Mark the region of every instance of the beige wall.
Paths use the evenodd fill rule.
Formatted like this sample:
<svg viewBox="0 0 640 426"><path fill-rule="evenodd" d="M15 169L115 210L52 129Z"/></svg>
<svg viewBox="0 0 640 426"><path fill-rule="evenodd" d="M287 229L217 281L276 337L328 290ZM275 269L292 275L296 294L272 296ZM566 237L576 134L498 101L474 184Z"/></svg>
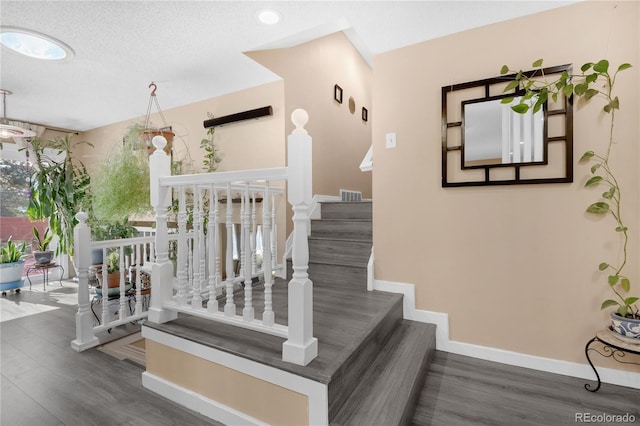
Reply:
<svg viewBox="0 0 640 426"><path fill-rule="evenodd" d="M610 296L605 276L597 271L597 264L618 255L613 222L586 215L585 207L598 199L600 192L583 189L589 168L577 164L573 183L500 187L441 188L441 86L496 76L504 63L514 68L529 69L533 61L543 57L547 66L573 63L577 72L582 63L607 58L615 65L630 61L634 67L620 75L617 84L622 106L617 116L617 144L611 161L620 172L621 184L624 189L625 217L631 230L630 263L627 271L636 293L640 292L638 229L640 222L639 199L639 59L638 2L584 2L552 11L492 25L378 55L374 60L373 107L376 113L373 128L375 163L373 172L375 273L376 279L416 284L416 308L449 314L451 340L585 364L584 345L607 321L607 313L599 310L600 302ZM574 161L588 149L604 150L608 136L599 105L576 105L574 120ZM385 149L384 135L388 132L397 132L397 149Z"/></svg>
<svg viewBox="0 0 640 426"><path fill-rule="evenodd" d="M202 122L208 119L208 112L218 117L269 105L273 106L273 115L254 120L244 121L216 128L214 140L222 158L217 171L239 170L272 167L280 167L285 165L284 122L284 85L282 81L272 83L187 105L162 111L164 116L176 135L174 142L174 157L178 159L191 159L193 164L191 172L203 172L202 163L204 152L200 147L200 140L207 136ZM82 134L83 139L95 144L95 148L83 150L83 158L88 167L94 165L116 145L121 143L128 126L134 123L144 123L144 117L140 117L91 130ZM151 121L156 126L165 125L154 110ZM161 107L162 103L161 91L157 95Z"/></svg>
<svg viewBox="0 0 640 426"><path fill-rule="evenodd" d="M373 114L371 106L371 85L372 71L343 33L339 32L290 48L250 52L246 54L283 78L285 83L286 134L290 134L294 127L289 118L291 113L297 108L303 108L309 113L310 119L306 127L313 139L313 194L338 195L340 188L362 191L364 198L371 197L371 172L360 172L359 166L371 144L371 125ZM343 88L343 104L335 103L333 95L335 83ZM348 101L350 97L354 98L356 110L353 115L349 112ZM363 105L369 112L369 121L365 122L360 118Z"/></svg>
<svg viewBox="0 0 640 426"><path fill-rule="evenodd" d="M242 373L238 371L175 349L146 338L146 371L163 379L267 423L275 425L305 425L309 423L308 397L301 394Z"/></svg>

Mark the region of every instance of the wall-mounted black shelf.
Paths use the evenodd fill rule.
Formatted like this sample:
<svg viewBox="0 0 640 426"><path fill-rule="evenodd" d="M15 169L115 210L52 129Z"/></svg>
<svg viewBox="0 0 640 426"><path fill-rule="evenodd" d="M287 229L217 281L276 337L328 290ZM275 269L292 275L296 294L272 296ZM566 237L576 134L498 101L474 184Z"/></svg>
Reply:
<svg viewBox="0 0 640 426"><path fill-rule="evenodd" d="M221 117L218 117L206 120L203 122L204 128L209 128L214 127L245 120L260 118L260 117L273 115L273 111L272 106L268 106L262 107Z"/></svg>

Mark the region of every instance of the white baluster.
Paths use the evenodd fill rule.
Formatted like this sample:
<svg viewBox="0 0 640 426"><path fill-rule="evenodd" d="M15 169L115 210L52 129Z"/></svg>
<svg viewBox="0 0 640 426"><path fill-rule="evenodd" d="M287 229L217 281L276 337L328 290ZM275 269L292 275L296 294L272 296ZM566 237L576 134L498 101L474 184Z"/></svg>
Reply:
<svg viewBox="0 0 640 426"><path fill-rule="evenodd" d="M289 201L293 209L293 240L292 259L294 272L288 287L288 340L283 343L283 360L301 365L306 365L317 356L317 340L313 335L313 286L307 275L309 254L308 243L308 220L307 209L312 197L312 153L311 138L303 127L309 119L305 110L297 109L292 114L292 120L297 127L288 138L288 164L289 176L288 187Z"/></svg>
<svg viewBox="0 0 640 426"><path fill-rule="evenodd" d="M257 226L256 209L256 194L254 190L251 194L251 231L250 236L251 258L251 278L255 275L257 271L256 264L256 230Z"/></svg>
<svg viewBox="0 0 640 426"><path fill-rule="evenodd" d="M209 211L207 232L208 246L209 250L208 259L209 276L208 274L209 298L207 305L208 312L217 313L218 311L217 290L216 286L217 268L217 249L216 245L218 220L217 215L217 195L214 185L209 185Z"/></svg>
<svg viewBox="0 0 640 426"><path fill-rule="evenodd" d="M108 282L108 275L107 260L108 250L105 248L103 248L103 255L102 278L103 276L101 289L102 293L102 297L101 301L102 307L102 317L101 324L107 324L109 321L108 298L109 289Z"/></svg>
<svg viewBox="0 0 640 426"><path fill-rule="evenodd" d="M128 315L127 307L128 297L126 290L126 277L127 265L128 261L125 255L125 245L120 245L118 249L119 251L119 268L120 272L119 285L119 319L125 319Z"/></svg>
<svg viewBox="0 0 640 426"><path fill-rule="evenodd" d="M193 249L192 268L193 266L192 282L193 296L191 304L194 309L202 309L202 300L201 293L202 277L204 273L204 254L203 237L202 233L204 221L201 199L199 189L195 184L193 190Z"/></svg>
<svg viewBox="0 0 640 426"><path fill-rule="evenodd" d="M254 309L252 305L252 287L251 264L251 250L250 231L251 233L250 222L251 214L249 210L250 197L249 184L247 181L245 188L243 197L243 202L246 206L244 210L244 215L242 219L242 224L243 224L241 236L243 244L245 248L243 263L244 267L243 273L244 275L244 297L243 320L249 322L254 320Z"/></svg>
<svg viewBox="0 0 640 426"><path fill-rule="evenodd" d="M263 324L267 326L273 326L275 319L272 302L272 286L273 282L272 269L271 242L271 237L272 217L270 207L270 186L268 181L266 184L263 200L263 258L262 269L264 273L264 301Z"/></svg>
<svg viewBox="0 0 640 426"><path fill-rule="evenodd" d="M146 244L139 244L134 246L134 254L137 258L135 273L136 300L135 311L135 315L141 315L143 311L142 298L141 280L142 270L142 258L146 249Z"/></svg>
<svg viewBox="0 0 640 426"><path fill-rule="evenodd" d="M99 344L99 341L93 332L93 316L90 307L89 287L88 278L88 269L91 262L90 258L91 254L91 231L89 227L86 223L88 216L85 212L78 212L76 216L78 223L74 229L74 253L75 267L78 273L78 309L75 315L76 323L76 339L71 342L72 348L78 352L93 346Z"/></svg>
<svg viewBox="0 0 640 426"><path fill-rule="evenodd" d="M190 253L188 241L186 233L187 216L186 211L185 192L185 188L182 186L179 187L179 207L178 216L177 269L178 289L176 299L179 305L187 305L188 281L188 257Z"/></svg>
<svg viewBox="0 0 640 426"><path fill-rule="evenodd" d="M277 252L277 234L276 211L276 197L275 193L272 197L271 226L272 237L271 238L271 245L272 267L277 266L277 258L276 260ZM286 264L285 269L286 271ZM286 273L285 276L286 279Z"/></svg>
<svg viewBox="0 0 640 426"><path fill-rule="evenodd" d="M226 232L227 236L226 253L226 301L224 311L226 316L234 316L236 308L233 299L233 281L234 277L233 264L233 213L231 189L231 185L230 182L227 186L226 218Z"/></svg>
<svg viewBox="0 0 640 426"><path fill-rule="evenodd" d="M241 200L240 219L240 248L239 269L239 273L244 281L246 279L245 268L245 253L247 249L245 242L244 234L245 226L245 220L248 220L246 213L248 208L246 200L244 196L244 191L241 191L239 194Z"/></svg>
<svg viewBox="0 0 640 426"><path fill-rule="evenodd" d="M218 192L215 188L214 195L214 216L215 248L215 277L216 295L217 293L217 289L220 285L222 281L221 278L221 259L220 255L221 247L221 242L219 216L219 201Z"/></svg>

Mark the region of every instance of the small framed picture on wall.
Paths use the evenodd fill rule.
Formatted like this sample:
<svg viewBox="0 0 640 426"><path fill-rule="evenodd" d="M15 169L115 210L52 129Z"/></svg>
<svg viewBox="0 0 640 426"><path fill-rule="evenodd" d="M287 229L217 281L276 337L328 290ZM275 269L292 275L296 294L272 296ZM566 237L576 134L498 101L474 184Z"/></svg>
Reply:
<svg viewBox="0 0 640 426"><path fill-rule="evenodd" d="M338 103L342 104L343 100L343 92L341 87L337 84L335 84L334 87L334 101L335 99Z"/></svg>
<svg viewBox="0 0 640 426"><path fill-rule="evenodd" d="M362 120L366 122L368 121L368 111L364 106L362 109Z"/></svg>

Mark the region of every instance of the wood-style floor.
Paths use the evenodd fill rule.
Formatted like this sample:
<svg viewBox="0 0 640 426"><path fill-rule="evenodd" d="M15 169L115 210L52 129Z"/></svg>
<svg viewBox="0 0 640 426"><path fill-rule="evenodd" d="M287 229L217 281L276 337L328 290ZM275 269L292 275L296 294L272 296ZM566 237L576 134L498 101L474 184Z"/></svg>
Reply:
<svg viewBox="0 0 640 426"><path fill-rule="evenodd" d="M62 290L55 286L47 292L23 290L20 295L11 293L0 302L3 313L11 311L11 320L4 315L0 324L1 383L0 424L4 426L78 425L207 425L215 422L148 391L141 387L142 368L132 362L120 361L94 349L77 354L70 348L70 342L75 336L75 307L71 302L74 286L65 282ZM585 391L583 380L494 363L456 355L437 352L413 419L413 425L552 425L575 424L576 413L634 415L636 424L640 424L640 390L619 387L606 384L595 394ZM138 326L131 325L117 330L120 334L137 330ZM23 311L29 315L20 316Z"/></svg>

